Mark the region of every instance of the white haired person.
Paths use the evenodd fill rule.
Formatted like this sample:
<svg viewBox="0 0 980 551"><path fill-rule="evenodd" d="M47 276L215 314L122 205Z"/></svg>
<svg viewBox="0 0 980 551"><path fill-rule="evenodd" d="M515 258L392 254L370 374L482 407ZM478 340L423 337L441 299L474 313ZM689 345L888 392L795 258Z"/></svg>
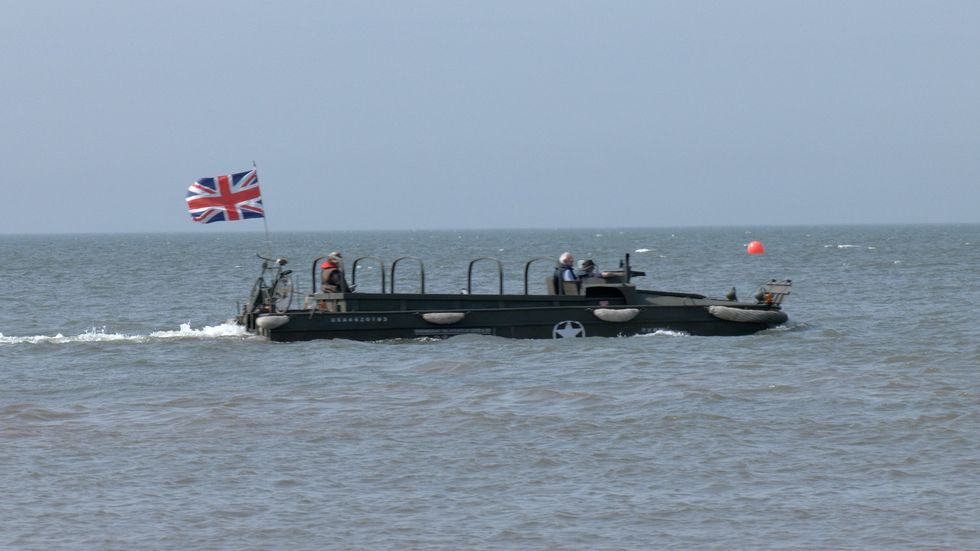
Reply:
<svg viewBox="0 0 980 551"><path fill-rule="evenodd" d="M564 294L564 282L571 282L577 285L579 281L574 269L574 259L571 253L564 251L560 256L554 272L555 287L560 294Z"/></svg>
<svg viewBox="0 0 980 551"><path fill-rule="evenodd" d="M560 280L574 282L578 280L573 266L574 262L574 258L570 252L565 252L560 255L558 263L556 267L556 277Z"/></svg>

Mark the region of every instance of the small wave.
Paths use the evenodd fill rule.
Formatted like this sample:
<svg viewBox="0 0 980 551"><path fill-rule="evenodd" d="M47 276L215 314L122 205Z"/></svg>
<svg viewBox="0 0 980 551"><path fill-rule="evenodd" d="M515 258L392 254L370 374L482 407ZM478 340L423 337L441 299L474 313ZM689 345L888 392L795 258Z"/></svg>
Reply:
<svg viewBox="0 0 980 551"><path fill-rule="evenodd" d="M78 407L73 410L66 410L48 409L34 404L26 403L21 404L13 404L0 408L0 419L8 420L15 419L19 420L42 421L57 421L74 418L87 413L84 407Z"/></svg>
<svg viewBox="0 0 980 551"><path fill-rule="evenodd" d="M762 334L770 333L789 332L803 331L811 329L810 325L805 322L791 320L783 324L763 330Z"/></svg>
<svg viewBox="0 0 980 551"><path fill-rule="evenodd" d="M645 248L640 248L633 251L636 253L645 253L653 251L651 250L653 249Z"/></svg>
<svg viewBox="0 0 980 551"><path fill-rule="evenodd" d="M51 336L44 335L24 336L6 336L0 331L0 345L7 344L53 344L76 343L109 342L146 342L158 340L177 339L211 339L227 337L245 337L250 335L243 327L229 321L216 326L208 326L198 329L192 328L189 323L181 324L177 330L168 330L151 332L147 335L132 335L110 332L104 327L90 329L81 334L68 336L61 333Z"/></svg>

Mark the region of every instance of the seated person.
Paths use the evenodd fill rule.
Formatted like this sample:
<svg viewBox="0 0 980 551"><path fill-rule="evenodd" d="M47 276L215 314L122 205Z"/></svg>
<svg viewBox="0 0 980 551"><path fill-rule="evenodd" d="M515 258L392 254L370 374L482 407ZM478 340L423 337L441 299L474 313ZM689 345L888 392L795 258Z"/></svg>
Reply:
<svg viewBox="0 0 980 551"><path fill-rule="evenodd" d="M554 272L554 286L559 294L566 294L564 285L566 282L575 284L577 290L579 283L579 279L576 275L573 265L574 260L570 252L565 252L560 256Z"/></svg>
<svg viewBox="0 0 980 551"><path fill-rule="evenodd" d="M577 282L579 278L577 276L573 266L574 259L570 252L565 252L559 257L559 261L555 269L555 278L560 281Z"/></svg>
<svg viewBox="0 0 980 551"><path fill-rule="evenodd" d="M344 293L351 292L340 264L342 258L341 253L336 251L329 254L326 261L321 264L321 288L322 292L333 293Z"/></svg>
<svg viewBox="0 0 980 551"><path fill-rule="evenodd" d="M579 269L575 273L577 279L582 280L589 278L606 278L610 276L609 272L596 272L596 266L592 259L587 259L580 262Z"/></svg>

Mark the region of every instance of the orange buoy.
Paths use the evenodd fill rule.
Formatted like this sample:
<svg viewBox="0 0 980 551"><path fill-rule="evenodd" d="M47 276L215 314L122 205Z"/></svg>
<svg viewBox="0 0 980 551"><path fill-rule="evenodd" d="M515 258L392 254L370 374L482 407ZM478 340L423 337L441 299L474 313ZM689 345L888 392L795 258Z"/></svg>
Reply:
<svg viewBox="0 0 980 551"><path fill-rule="evenodd" d="M765 251L764 247L762 243L758 241L751 241L747 246L747 250L748 254L763 254Z"/></svg>

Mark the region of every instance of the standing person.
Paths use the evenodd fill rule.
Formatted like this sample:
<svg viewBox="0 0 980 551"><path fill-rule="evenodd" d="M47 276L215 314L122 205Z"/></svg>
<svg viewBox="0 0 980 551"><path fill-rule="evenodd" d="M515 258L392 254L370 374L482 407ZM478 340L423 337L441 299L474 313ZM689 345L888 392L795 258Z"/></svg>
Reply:
<svg viewBox="0 0 980 551"><path fill-rule="evenodd" d="M321 288L322 292L335 293L349 293L351 290L346 281L346 278L341 265L342 259L342 254L338 251L334 251L329 254L326 261L321 264Z"/></svg>

